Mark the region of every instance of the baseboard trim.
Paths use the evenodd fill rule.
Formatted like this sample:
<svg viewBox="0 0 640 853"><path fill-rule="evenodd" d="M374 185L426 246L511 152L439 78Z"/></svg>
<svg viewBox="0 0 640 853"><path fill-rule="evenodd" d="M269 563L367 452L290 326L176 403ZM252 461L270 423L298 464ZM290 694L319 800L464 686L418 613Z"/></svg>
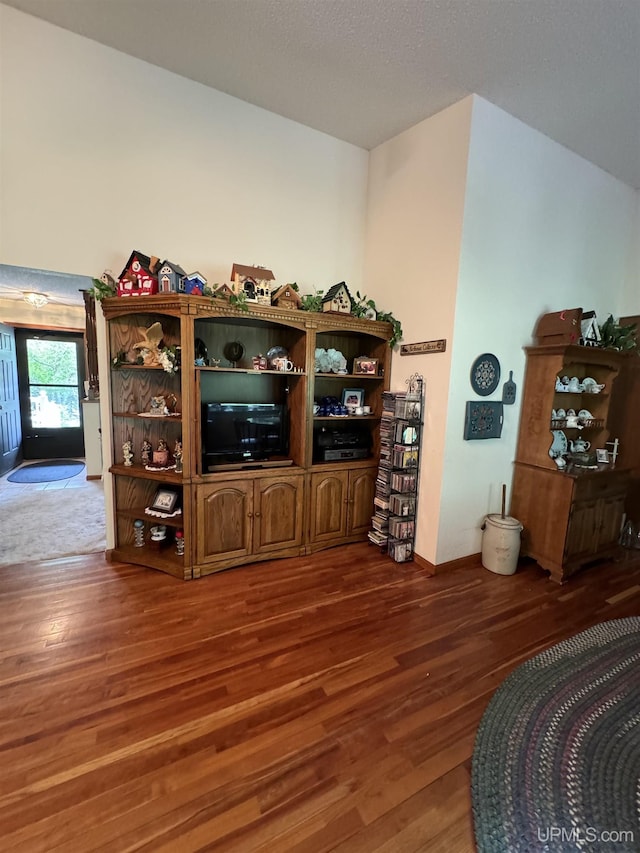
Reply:
<svg viewBox="0 0 640 853"><path fill-rule="evenodd" d="M87 481L92 480L98 480L102 479L102 475L86 475L86 479Z"/></svg>
<svg viewBox="0 0 640 853"><path fill-rule="evenodd" d="M481 566L481 552L435 565L418 554L414 553L414 561L430 575L437 575L447 573L462 568L469 568Z"/></svg>

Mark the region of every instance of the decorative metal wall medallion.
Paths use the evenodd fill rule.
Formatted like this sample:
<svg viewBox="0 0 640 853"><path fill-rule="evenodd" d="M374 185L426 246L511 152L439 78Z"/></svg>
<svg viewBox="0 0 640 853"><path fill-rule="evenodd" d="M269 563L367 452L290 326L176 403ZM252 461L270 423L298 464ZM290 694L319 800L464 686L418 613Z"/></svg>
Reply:
<svg viewBox="0 0 640 853"><path fill-rule="evenodd" d="M468 401L466 404L464 434L464 440L471 440L493 438L500 438L503 421L503 403L490 401Z"/></svg>
<svg viewBox="0 0 640 853"><path fill-rule="evenodd" d="M488 396L496 389L500 378L500 365L496 356L490 353L484 353L475 360L471 368L470 379L473 390L480 396Z"/></svg>

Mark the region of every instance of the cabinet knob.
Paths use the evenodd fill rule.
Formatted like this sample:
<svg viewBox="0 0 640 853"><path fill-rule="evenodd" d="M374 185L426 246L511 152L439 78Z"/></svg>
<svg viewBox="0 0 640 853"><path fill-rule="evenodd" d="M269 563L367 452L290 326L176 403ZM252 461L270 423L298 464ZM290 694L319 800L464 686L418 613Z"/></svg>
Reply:
<svg viewBox="0 0 640 853"><path fill-rule="evenodd" d="M253 517L253 513L252 512L248 512L247 515L250 519L251 518Z"/></svg>
<svg viewBox="0 0 640 853"><path fill-rule="evenodd" d="M255 517L261 517L261 513L260 512L256 512L255 515Z"/></svg>

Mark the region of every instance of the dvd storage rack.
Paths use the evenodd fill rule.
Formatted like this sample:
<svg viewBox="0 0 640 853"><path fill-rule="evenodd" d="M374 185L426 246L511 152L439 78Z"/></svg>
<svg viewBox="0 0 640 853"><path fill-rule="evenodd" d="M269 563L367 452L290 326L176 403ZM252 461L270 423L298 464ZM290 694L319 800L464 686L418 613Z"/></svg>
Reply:
<svg viewBox="0 0 640 853"><path fill-rule="evenodd" d="M368 535L369 541L385 549L396 562L405 562L413 559L418 488L418 480L423 398L423 377L417 374L407 379L408 390L404 392L383 392L383 407L380 431L380 457L374 502L374 514L371 521L372 527Z"/></svg>

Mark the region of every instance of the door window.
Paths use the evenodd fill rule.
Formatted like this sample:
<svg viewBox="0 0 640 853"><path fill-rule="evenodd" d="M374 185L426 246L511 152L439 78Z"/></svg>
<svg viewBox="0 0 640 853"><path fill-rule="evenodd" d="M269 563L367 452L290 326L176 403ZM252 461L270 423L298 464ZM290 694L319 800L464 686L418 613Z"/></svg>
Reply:
<svg viewBox="0 0 640 853"><path fill-rule="evenodd" d="M26 343L31 425L34 428L80 428L80 408L78 390L79 383L77 357L77 343L68 341L28 339Z"/></svg>

